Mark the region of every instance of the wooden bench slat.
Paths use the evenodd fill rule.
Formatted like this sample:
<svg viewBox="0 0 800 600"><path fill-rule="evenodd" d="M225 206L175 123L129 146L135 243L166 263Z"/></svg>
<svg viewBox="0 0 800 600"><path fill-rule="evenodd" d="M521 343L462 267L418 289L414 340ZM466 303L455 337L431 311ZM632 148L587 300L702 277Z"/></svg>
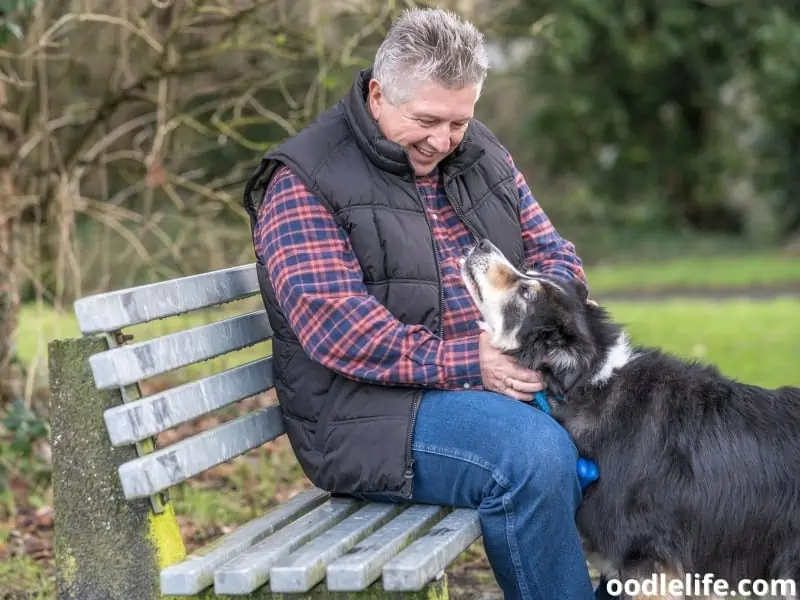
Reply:
<svg viewBox="0 0 800 600"><path fill-rule="evenodd" d="M383 566L396 554L435 522L442 518L446 511L443 507L428 505L412 505L377 531L360 542L342 556L328 565L326 584L329 590L348 592L365 590L380 577Z"/></svg>
<svg viewBox="0 0 800 600"><path fill-rule="evenodd" d="M439 574L460 554L479 538L481 533L477 510L470 509L455 509L437 524L426 534L407 547L383 567L383 588L388 591L419 591Z"/></svg>
<svg viewBox="0 0 800 600"><path fill-rule="evenodd" d="M269 389L273 386L272 357L267 357L242 365L121 405L106 410L103 417L113 446L120 446L137 442L167 430L192 419Z"/></svg>
<svg viewBox="0 0 800 600"><path fill-rule="evenodd" d="M273 334L265 311L261 310L138 343L126 345L93 355L89 360L97 389L110 389L124 386L192 364L217 357L226 353L253 345L269 338Z"/></svg>
<svg viewBox="0 0 800 600"><path fill-rule="evenodd" d="M335 497L326 502L235 558L216 570L214 576L214 590L216 594L248 594L268 581L271 567L281 558L336 524L365 504L352 498L341 498Z"/></svg>
<svg viewBox="0 0 800 600"><path fill-rule="evenodd" d="M255 264L250 264L120 290L85 297L75 301L74 308L80 330L85 335L116 331L133 325L182 314L199 309L206 308L251 296L259 291Z"/></svg>
<svg viewBox="0 0 800 600"><path fill-rule="evenodd" d="M399 513L402 506L386 503L370 503L359 510L294 552L276 562L270 570L270 587L272 591L281 593L306 592L325 578L327 565L348 551L359 541Z"/></svg>
<svg viewBox="0 0 800 600"><path fill-rule="evenodd" d="M195 595L213 584L213 571L243 551L264 539L297 518L318 506L330 496L322 490L314 488L299 493L285 503L274 508L262 516L251 521L195 552L182 562L165 568L160 574L161 592L165 595Z"/></svg>
<svg viewBox="0 0 800 600"><path fill-rule="evenodd" d="M284 433L284 426L280 408L276 406L270 406L198 434L167 447L120 465L119 474L125 497L131 499L150 496L231 459Z"/></svg>

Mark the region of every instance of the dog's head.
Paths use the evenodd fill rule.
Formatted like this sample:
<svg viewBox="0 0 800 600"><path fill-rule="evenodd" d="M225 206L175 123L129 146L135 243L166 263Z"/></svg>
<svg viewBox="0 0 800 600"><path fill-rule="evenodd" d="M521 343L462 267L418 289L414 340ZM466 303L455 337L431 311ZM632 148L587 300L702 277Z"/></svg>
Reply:
<svg viewBox="0 0 800 600"><path fill-rule="evenodd" d="M550 377L548 383L555 393L562 393L576 383L581 376L588 375L605 352L604 344L614 339L614 329L603 309L588 299L586 288L579 282L554 277L534 272L523 273L514 267L496 246L487 240L483 240L471 250L462 263L461 275L482 316L481 327L489 333L492 344L506 353L515 357L522 366L541 371Z"/></svg>

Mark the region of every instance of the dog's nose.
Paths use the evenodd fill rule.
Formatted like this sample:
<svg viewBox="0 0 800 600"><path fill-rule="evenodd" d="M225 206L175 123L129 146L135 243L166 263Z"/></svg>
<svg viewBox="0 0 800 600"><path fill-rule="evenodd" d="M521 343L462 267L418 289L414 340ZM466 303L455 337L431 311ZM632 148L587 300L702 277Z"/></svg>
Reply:
<svg viewBox="0 0 800 600"><path fill-rule="evenodd" d="M484 238L480 240L478 247L481 251L488 252L490 251L492 247L491 242L486 238Z"/></svg>

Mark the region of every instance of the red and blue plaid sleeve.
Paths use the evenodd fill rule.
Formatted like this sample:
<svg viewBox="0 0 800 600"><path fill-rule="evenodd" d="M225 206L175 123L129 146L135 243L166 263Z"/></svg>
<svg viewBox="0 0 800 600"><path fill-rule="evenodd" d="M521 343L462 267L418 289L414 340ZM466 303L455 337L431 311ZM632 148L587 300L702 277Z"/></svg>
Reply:
<svg viewBox="0 0 800 600"><path fill-rule="evenodd" d="M516 185L520 200L520 215L526 259L531 269L568 279L577 278L586 284L586 278L582 262L576 252L575 245L560 236L544 211L534 197L522 173L517 169L510 155L508 159L514 169Z"/></svg>
<svg viewBox="0 0 800 600"><path fill-rule="evenodd" d="M353 379L389 385L406 385L444 388L479 387L481 382L477 351L477 337L443 340L422 326L409 326L400 322L368 292L363 282L363 274L346 235L327 211L296 175L283 167L271 181L260 209L254 235L255 251L268 270L279 304L308 356L329 368Z"/></svg>

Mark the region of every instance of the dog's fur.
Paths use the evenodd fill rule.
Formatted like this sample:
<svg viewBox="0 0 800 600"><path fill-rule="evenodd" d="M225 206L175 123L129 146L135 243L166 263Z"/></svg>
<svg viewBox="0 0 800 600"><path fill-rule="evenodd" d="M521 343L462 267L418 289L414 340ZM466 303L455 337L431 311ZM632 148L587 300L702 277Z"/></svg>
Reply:
<svg viewBox="0 0 800 600"><path fill-rule="evenodd" d="M582 284L515 269L490 242L483 240L462 262L462 276L483 317L482 327L489 331L495 344L526 367L542 372L551 397L564 396L562 401L550 401L553 415L570 433L581 455L596 461L601 478L586 490L576 519L588 551L601 555L617 576L643 579L660 572L683 579L685 574L710 574L733 585L743 579L800 579L800 388L785 387L773 390L733 381L711 366L683 360L659 350L630 345L623 328L612 321L607 311L588 299Z"/></svg>

